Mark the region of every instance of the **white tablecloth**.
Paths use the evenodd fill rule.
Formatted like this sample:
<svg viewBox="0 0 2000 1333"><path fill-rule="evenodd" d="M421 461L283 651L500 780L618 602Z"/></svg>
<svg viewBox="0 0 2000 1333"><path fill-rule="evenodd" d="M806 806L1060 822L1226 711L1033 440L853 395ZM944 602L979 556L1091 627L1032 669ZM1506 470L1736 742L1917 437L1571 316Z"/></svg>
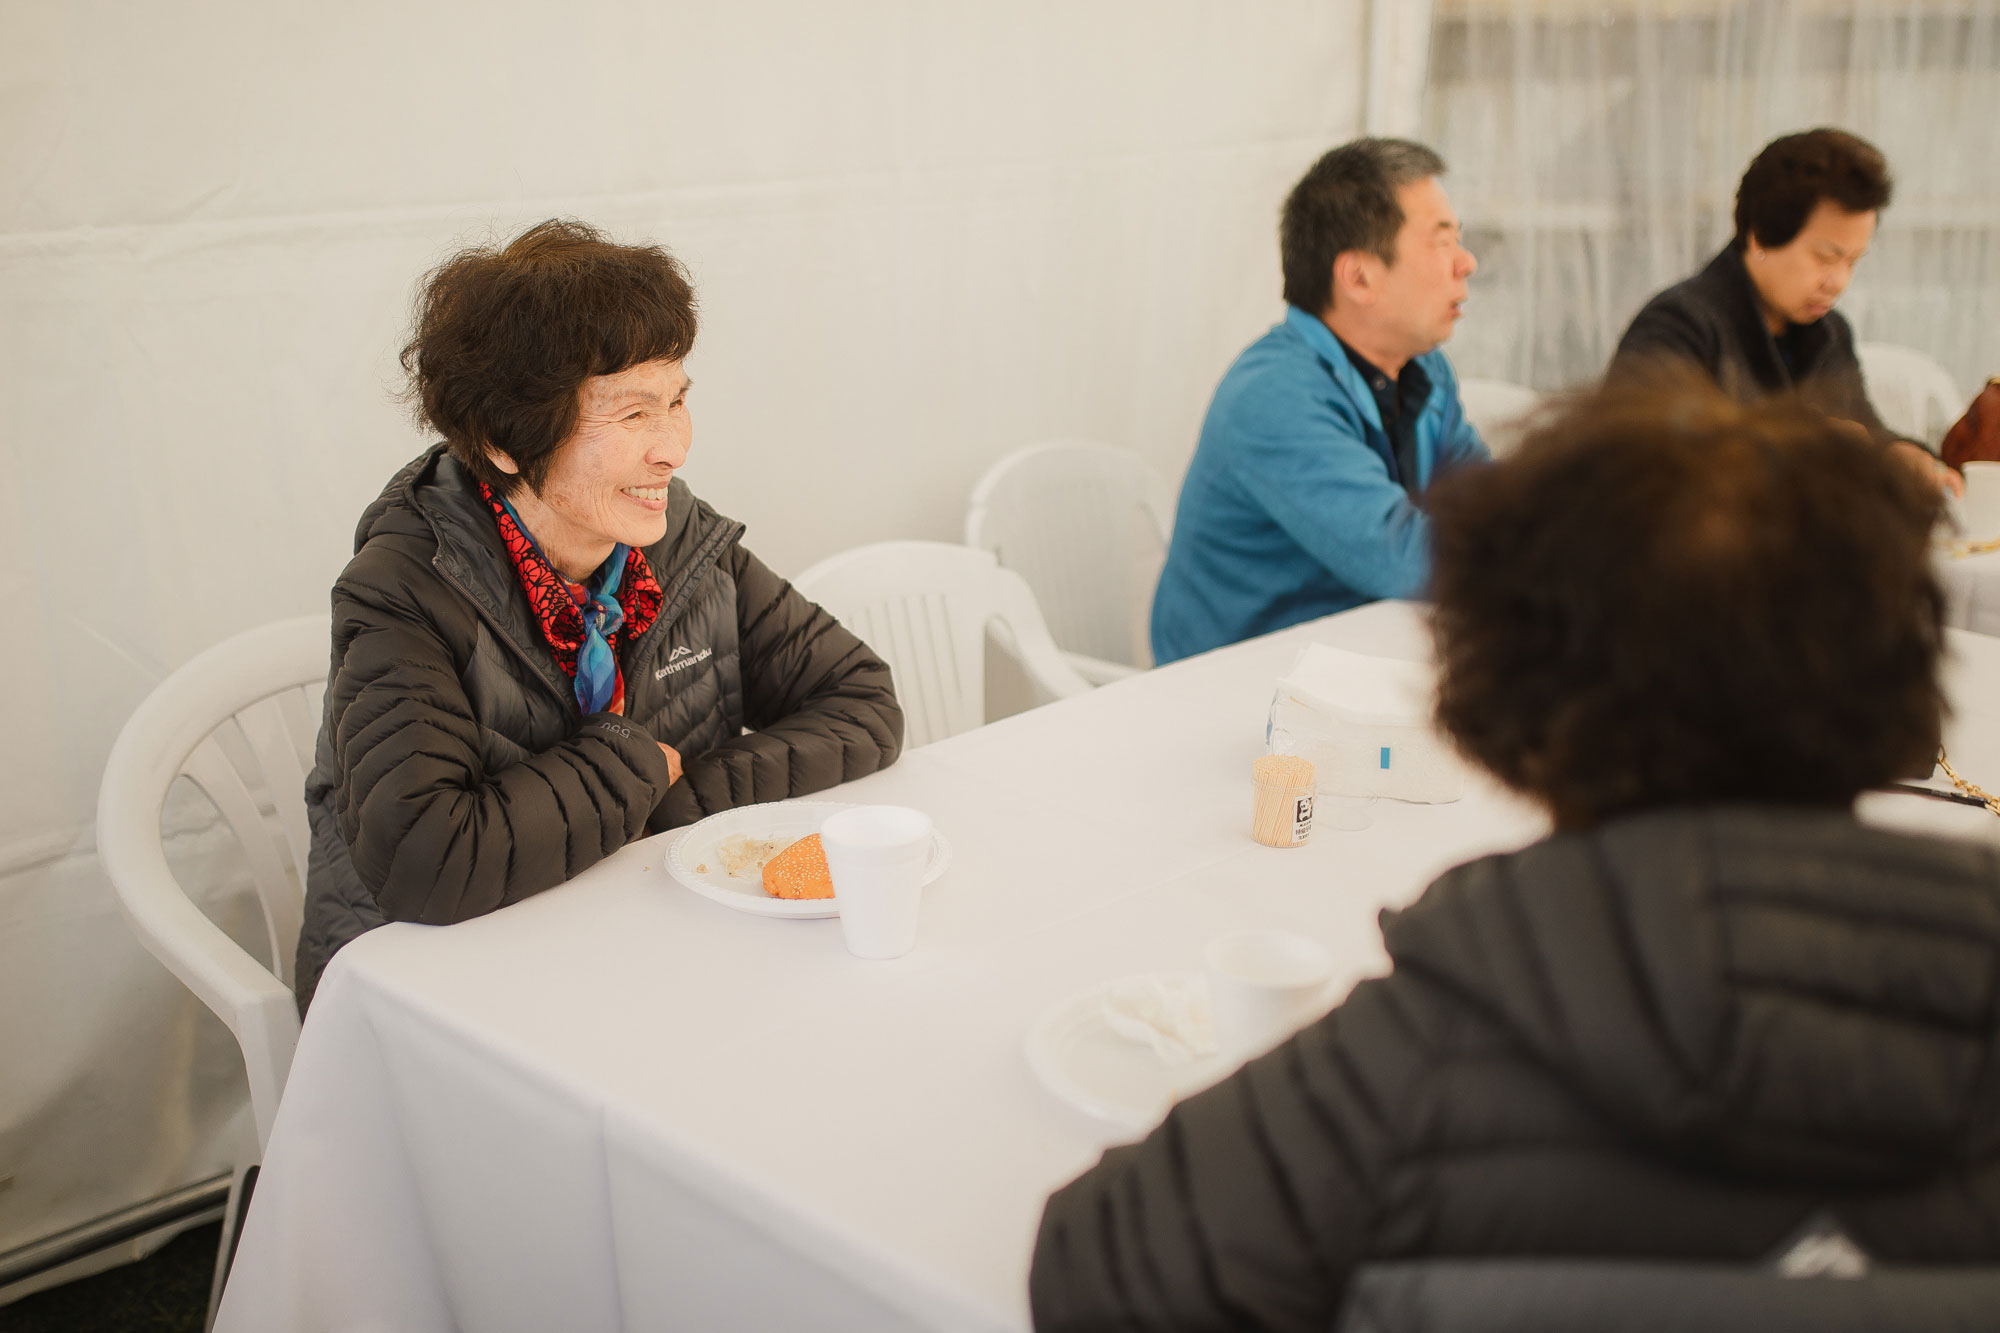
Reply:
<svg viewBox="0 0 2000 1333"><path fill-rule="evenodd" d="M306 1025L217 1327L226 1330L426 1330L1027 1329L1026 1272L1043 1199L1121 1135L1050 1097L1024 1063L1023 1034L1049 1005L1121 974L1197 968L1204 942L1229 928L1268 924L1306 932L1333 948L1349 981L1383 966L1376 910L1408 900L1449 864L1537 837L1543 821L1483 781L1448 807L1379 802L1369 831L1318 830L1303 849L1269 850L1249 840L1249 763L1261 750L1272 684L1308 640L1399 657L1423 653L1421 626L1409 606L1379 604L1157 671L924 748L829 797L914 804L928 810L956 848L951 870L927 892L918 949L900 961L862 962L844 952L837 921L784 921L739 913L680 888L662 869L670 834L631 847L564 887L486 918L443 929L393 925L364 936L334 959ZM1969 706L1952 732L1957 759L2000 780L2000 714ZM1890 799L1891 817L1988 836L1991 816L1914 798ZM1963 639L1960 675L2000 682L2000 641Z"/></svg>

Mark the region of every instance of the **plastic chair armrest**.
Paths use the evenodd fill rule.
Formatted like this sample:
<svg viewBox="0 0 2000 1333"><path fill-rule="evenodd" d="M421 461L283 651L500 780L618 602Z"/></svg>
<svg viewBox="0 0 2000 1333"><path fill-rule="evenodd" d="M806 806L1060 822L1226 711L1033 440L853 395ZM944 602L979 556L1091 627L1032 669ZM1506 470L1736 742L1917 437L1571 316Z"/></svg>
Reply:
<svg viewBox="0 0 2000 1333"><path fill-rule="evenodd" d="M1101 686L1139 674L1143 668L1102 659L1078 652L1065 651L1063 655L1073 669L1093 686Z"/></svg>

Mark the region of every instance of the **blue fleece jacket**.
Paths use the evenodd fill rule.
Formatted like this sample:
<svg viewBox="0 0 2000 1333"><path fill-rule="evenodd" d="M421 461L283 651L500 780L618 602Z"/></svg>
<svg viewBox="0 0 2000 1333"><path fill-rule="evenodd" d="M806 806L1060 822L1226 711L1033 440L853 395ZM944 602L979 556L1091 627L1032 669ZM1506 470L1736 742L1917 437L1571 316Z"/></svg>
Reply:
<svg viewBox="0 0 2000 1333"><path fill-rule="evenodd" d="M1225 375L1212 401L1180 495L1175 529L1152 607L1151 636L1156 662L1164 663L1377 599L1421 596L1429 577L1428 519L1395 478L1392 449L1373 395L1324 322L1304 310L1288 306L1286 318L1245 351ZM1455 376L1441 350L1417 358L1433 386L1415 426L1416 491L1444 469L1490 456L1462 412Z"/></svg>

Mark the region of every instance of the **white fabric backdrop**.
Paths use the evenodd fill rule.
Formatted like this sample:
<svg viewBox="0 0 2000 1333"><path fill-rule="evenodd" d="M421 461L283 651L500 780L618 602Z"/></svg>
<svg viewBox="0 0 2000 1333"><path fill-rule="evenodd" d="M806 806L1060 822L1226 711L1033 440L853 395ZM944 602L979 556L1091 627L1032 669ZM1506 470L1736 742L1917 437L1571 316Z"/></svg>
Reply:
<svg viewBox="0 0 2000 1333"><path fill-rule="evenodd" d="M1451 351L1460 371L1554 390L1599 375L1626 325L1651 293L1694 272L1731 236L1735 184L1759 147L1781 134L1829 123L1869 137L1888 157L1898 188L1841 308L1861 339L1912 345L1942 362L1968 399L1988 375L2000 374L2000 102L2000 0L1436 0L1424 129L1452 167L1447 182L1481 267Z"/></svg>
<svg viewBox="0 0 2000 1333"><path fill-rule="evenodd" d="M102 758L131 708L167 671L230 632L322 606L361 507L424 441L390 398L413 279L452 248L561 212L672 247L691 267L704 303L690 484L749 526L749 544L783 572L863 539L956 536L971 483L1005 449L1047 435L1090 436L1140 449L1177 480L1212 385L1235 352L1279 313L1274 217L1283 192L1313 156L1361 127L1366 7L1357 0L1274 0L1252 7L1132 0L969 7L874 0L844 4L528 3L131 5L0 0L0 574L10 612L0 674L6 757L0 785L0 1179L0 1251L220 1169L237 1103L229 1038L129 939L89 849ZM217 914L245 925L232 871L197 810L172 812L178 851L207 878Z"/></svg>

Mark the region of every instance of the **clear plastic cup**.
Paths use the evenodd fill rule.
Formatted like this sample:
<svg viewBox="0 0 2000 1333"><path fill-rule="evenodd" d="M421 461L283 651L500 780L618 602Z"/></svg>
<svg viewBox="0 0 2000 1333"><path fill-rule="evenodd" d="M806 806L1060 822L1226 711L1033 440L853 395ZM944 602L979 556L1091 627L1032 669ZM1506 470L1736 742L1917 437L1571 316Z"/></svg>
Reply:
<svg viewBox="0 0 2000 1333"><path fill-rule="evenodd" d="M1371 827L1373 808L1377 798L1368 796L1320 794L1315 809L1315 819L1325 827L1338 830L1363 830Z"/></svg>

